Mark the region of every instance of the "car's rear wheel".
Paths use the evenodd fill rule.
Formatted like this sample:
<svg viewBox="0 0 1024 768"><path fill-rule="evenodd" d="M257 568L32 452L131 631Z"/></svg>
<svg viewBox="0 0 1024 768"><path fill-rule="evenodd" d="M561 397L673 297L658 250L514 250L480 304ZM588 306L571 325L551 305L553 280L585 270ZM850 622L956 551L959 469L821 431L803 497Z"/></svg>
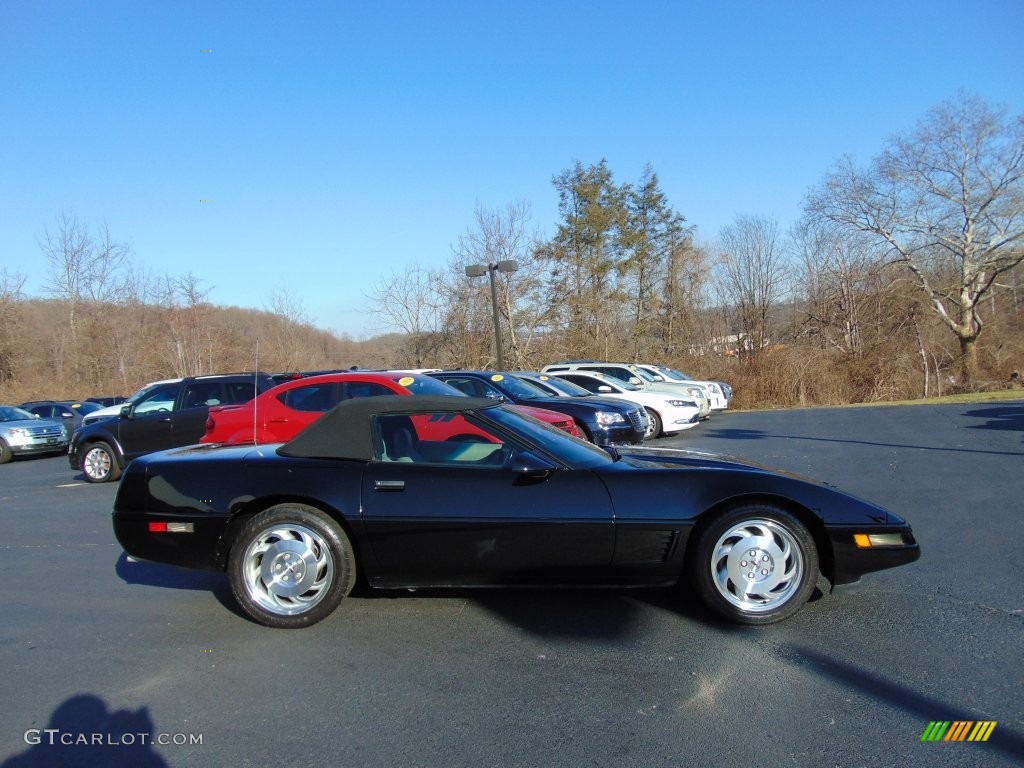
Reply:
<svg viewBox="0 0 1024 768"><path fill-rule="evenodd" d="M688 566L692 584L699 597L714 611L734 622L753 625L777 622L794 615L811 596L818 577L818 554L813 538L805 526L789 512L773 506L757 504L737 508L716 517L698 531Z"/></svg>
<svg viewBox="0 0 1024 768"><path fill-rule="evenodd" d="M645 439L652 439L661 435L662 431L662 422L658 413L650 408L647 408L648 424L645 434Z"/></svg>
<svg viewBox="0 0 1024 768"><path fill-rule="evenodd" d="M327 617L352 590L356 575L356 564L351 542L339 524L317 509L301 504L286 503L269 508L247 520L235 538L229 557L228 574L234 596L245 613L260 624L277 628L298 628L311 625Z"/></svg>
<svg viewBox="0 0 1024 768"><path fill-rule="evenodd" d="M0 464L4 464L10 462L13 457L13 452L7 443L2 439L0 439Z"/></svg>
<svg viewBox="0 0 1024 768"><path fill-rule="evenodd" d="M81 464L82 473L87 481L93 483L99 483L117 480L122 473L116 457L110 445L101 441L87 445Z"/></svg>

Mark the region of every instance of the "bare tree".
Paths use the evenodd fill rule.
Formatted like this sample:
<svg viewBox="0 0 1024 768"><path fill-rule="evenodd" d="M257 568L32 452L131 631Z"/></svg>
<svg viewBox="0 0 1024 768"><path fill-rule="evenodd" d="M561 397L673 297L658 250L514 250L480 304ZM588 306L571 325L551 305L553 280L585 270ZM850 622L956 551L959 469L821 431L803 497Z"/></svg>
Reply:
<svg viewBox="0 0 1024 768"><path fill-rule="evenodd" d="M301 362L309 359L316 353L307 343L312 329L311 319L300 297L286 286L273 290L269 311L283 322L276 323L268 341L271 348L267 351L270 357L285 371L296 371L303 367Z"/></svg>
<svg viewBox="0 0 1024 768"><path fill-rule="evenodd" d="M870 233L887 251L888 259L909 269L939 318L955 336L960 346L959 368L966 382L974 378L978 369L976 342L984 327L978 306L1000 275L1024 261L1024 115L1008 117L1005 109L991 107L974 96L963 93L931 110L911 134L894 137L868 168L858 168L850 158L843 160L807 198L807 212L855 231Z"/></svg>
<svg viewBox="0 0 1024 768"><path fill-rule="evenodd" d="M722 228L720 236L720 269L719 280L724 296L737 313L738 323L747 351L756 352L768 346L770 338L769 317L774 305L783 298L787 288L788 263L780 241L777 222L773 218L754 216L738 216L734 224Z"/></svg>
<svg viewBox="0 0 1024 768"><path fill-rule="evenodd" d="M514 274L496 273L498 300L498 314L503 344L509 366L517 368L526 365L535 333L549 322L550 307L543 287L548 264L537 256L537 236L531 227L531 213L529 203L510 203L502 210L484 208L478 204L474 212L474 224L459 238L450 267L456 278L450 289L445 327L449 334L463 331L476 337L474 345L480 353L462 364L490 366L495 359L493 347L494 324L488 280L464 279L465 267L474 264L489 266L505 261L515 261L518 266ZM488 339L487 343L481 345L479 339Z"/></svg>
<svg viewBox="0 0 1024 768"><path fill-rule="evenodd" d="M369 312L379 320L381 330L399 330L407 336L398 353L402 359L399 364L417 368L424 367L428 358L438 348L444 315L442 303L439 299L437 289L443 282L443 275L437 270L430 270L414 264L402 272L397 271L379 280L366 295L372 302Z"/></svg>
<svg viewBox="0 0 1024 768"><path fill-rule="evenodd" d="M6 269L0 270L0 381L10 380L15 376L16 362L16 341L21 336L20 308L19 304L23 297L22 291L27 277L20 273L9 273Z"/></svg>

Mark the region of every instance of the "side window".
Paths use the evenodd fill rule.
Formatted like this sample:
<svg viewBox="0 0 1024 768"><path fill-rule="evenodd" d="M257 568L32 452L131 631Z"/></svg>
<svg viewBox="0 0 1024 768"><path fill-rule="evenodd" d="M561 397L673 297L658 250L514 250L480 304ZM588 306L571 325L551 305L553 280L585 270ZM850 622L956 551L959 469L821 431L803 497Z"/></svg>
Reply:
<svg viewBox="0 0 1024 768"><path fill-rule="evenodd" d="M582 387L590 392L597 392L600 385L599 381L583 376L564 375L563 378Z"/></svg>
<svg viewBox="0 0 1024 768"><path fill-rule="evenodd" d="M392 395L397 393L382 384L372 382L344 382L341 384L342 390L340 399L346 399Z"/></svg>
<svg viewBox="0 0 1024 768"><path fill-rule="evenodd" d="M238 404L247 402L255 396L256 392L256 388L251 380L246 382L230 382L224 383L224 398L226 403Z"/></svg>
<svg viewBox="0 0 1024 768"><path fill-rule="evenodd" d="M450 385L472 397L501 397L502 393L485 382L475 379L468 379L454 377L450 379L444 379L444 383Z"/></svg>
<svg viewBox="0 0 1024 768"><path fill-rule="evenodd" d="M221 382L211 382L194 382L186 386L185 393L182 403L183 409L220 405L224 396Z"/></svg>
<svg viewBox="0 0 1024 768"><path fill-rule="evenodd" d="M169 411L174 408L178 393L180 389L180 384L172 384L155 388L142 399L135 403L134 412L138 414L161 411Z"/></svg>
<svg viewBox="0 0 1024 768"><path fill-rule="evenodd" d="M321 384L294 388L279 394L276 398L287 407L297 411L312 412L326 412L336 403L333 395L334 385L330 384Z"/></svg>
<svg viewBox="0 0 1024 768"><path fill-rule="evenodd" d="M501 436L465 418L462 414L436 413L411 416L404 414L384 414L376 417L377 456L381 461L392 462L470 466L502 466L509 458L507 448L511 451L511 444L506 444Z"/></svg>

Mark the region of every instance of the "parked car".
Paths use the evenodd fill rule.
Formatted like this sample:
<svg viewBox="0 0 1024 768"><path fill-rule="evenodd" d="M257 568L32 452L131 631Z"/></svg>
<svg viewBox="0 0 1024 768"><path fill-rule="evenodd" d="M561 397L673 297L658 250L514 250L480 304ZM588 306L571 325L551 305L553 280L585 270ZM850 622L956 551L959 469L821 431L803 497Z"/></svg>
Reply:
<svg viewBox="0 0 1024 768"><path fill-rule="evenodd" d="M86 401L98 404L101 407L105 408L121 404L127 401L128 398L121 396L96 396L87 398Z"/></svg>
<svg viewBox="0 0 1024 768"><path fill-rule="evenodd" d="M645 408L649 421L646 437L650 439L665 435L670 435L692 428L700 422L701 409L690 399L654 391L596 372L578 370L552 374L564 380L571 382L595 395L628 400Z"/></svg>
<svg viewBox="0 0 1024 768"><path fill-rule="evenodd" d="M379 371L375 372L340 372L289 380L247 403L210 408L205 433L199 442L232 444L281 442L289 440L343 400L386 395L437 395L462 396L461 392L441 382L424 375L402 371L396 372ZM525 413L577 436L582 436L572 419L563 414L536 408L526 408Z"/></svg>
<svg viewBox="0 0 1024 768"><path fill-rule="evenodd" d="M242 403L273 387L275 382L265 373L238 373L183 378L154 384L141 390L141 395L120 406L120 415L85 424L73 434L68 455L70 467L81 471L88 482L104 482L117 479L127 464L140 455L168 448L198 443L205 432L208 413L211 406L226 403Z"/></svg>
<svg viewBox="0 0 1024 768"><path fill-rule="evenodd" d="M705 380L698 380L671 367L660 365L637 363L636 367L648 372L657 381L662 381L672 384L694 384L702 386L708 394L711 410L724 410L729 407L732 391L724 382Z"/></svg>
<svg viewBox="0 0 1024 768"><path fill-rule="evenodd" d="M487 397L514 404L535 406L563 413L572 418L588 440L600 445L641 443L644 437L649 423L643 408L626 401L616 402L607 398L596 398L588 393L582 398L565 398L550 394L520 374L465 370L435 372L427 374L473 397Z"/></svg>
<svg viewBox="0 0 1024 768"><path fill-rule="evenodd" d="M287 444L273 446L197 446L142 456L127 467L114 502L113 525L116 538L130 557L225 572L240 608L257 623L285 629L309 626L331 614L352 590L358 572L371 588L467 587L517 585L686 585L712 610L740 624L766 624L793 616L810 597L821 574L834 585L857 581L863 574L916 561L921 552L909 525L896 514L822 484L731 459L664 449L597 447L524 417L507 406L481 398L385 396L345 400ZM481 433L479 441L432 440L428 432L438 424Z"/></svg>
<svg viewBox="0 0 1024 768"><path fill-rule="evenodd" d="M85 416L102 408L100 404L89 401L31 401L22 403L20 407L40 417L62 422L65 427L69 439L77 427L81 425Z"/></svg>
<svg viewBox="0 0 1024 768"><path fill-rule="evenodd" d="M652 374L634 364L593 361L563 361L561 362L544 366L541 372L557 374L570 371L578 371L600 373L608 377L652 391L674 394L691 399L700 408L700 419L707 419L711 412L711 400L704 385L694 383L678 384L656 379Z"/></svg>
<svg viewBox="0 0 1024 768"><path fill-rule="evenodd" d="M68 449L68 439L66 429L61 422L42 418L19 407L10 405L0 405L0 464L8 463L16 456L38 454L62 454Z"/></svg>

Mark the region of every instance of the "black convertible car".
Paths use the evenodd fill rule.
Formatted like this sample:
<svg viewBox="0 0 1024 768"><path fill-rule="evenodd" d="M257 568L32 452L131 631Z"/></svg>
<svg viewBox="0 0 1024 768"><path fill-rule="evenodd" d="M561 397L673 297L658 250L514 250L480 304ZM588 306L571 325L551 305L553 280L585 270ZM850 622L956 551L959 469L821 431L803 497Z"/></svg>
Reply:
<svg viewBox="0 0 1024 768"><path fill-rule="evenodd" d="M126 468L116 499L112 520L117 538L130 556L187 567L226 570L237 602L256 622L275 627L304 627L325 618L350 593L359 572L371 587L539 585L685 585L724 617L743 624L766 624L797 612L814 590L819 571L835 585L856 581L862 574L915 561L920 550L907 523L886 510L812 481L717 456L662 449L596 447L486 399L454 397L383 397L344 401L286 444L241 447L193 446L139 457Z"/></svg>

